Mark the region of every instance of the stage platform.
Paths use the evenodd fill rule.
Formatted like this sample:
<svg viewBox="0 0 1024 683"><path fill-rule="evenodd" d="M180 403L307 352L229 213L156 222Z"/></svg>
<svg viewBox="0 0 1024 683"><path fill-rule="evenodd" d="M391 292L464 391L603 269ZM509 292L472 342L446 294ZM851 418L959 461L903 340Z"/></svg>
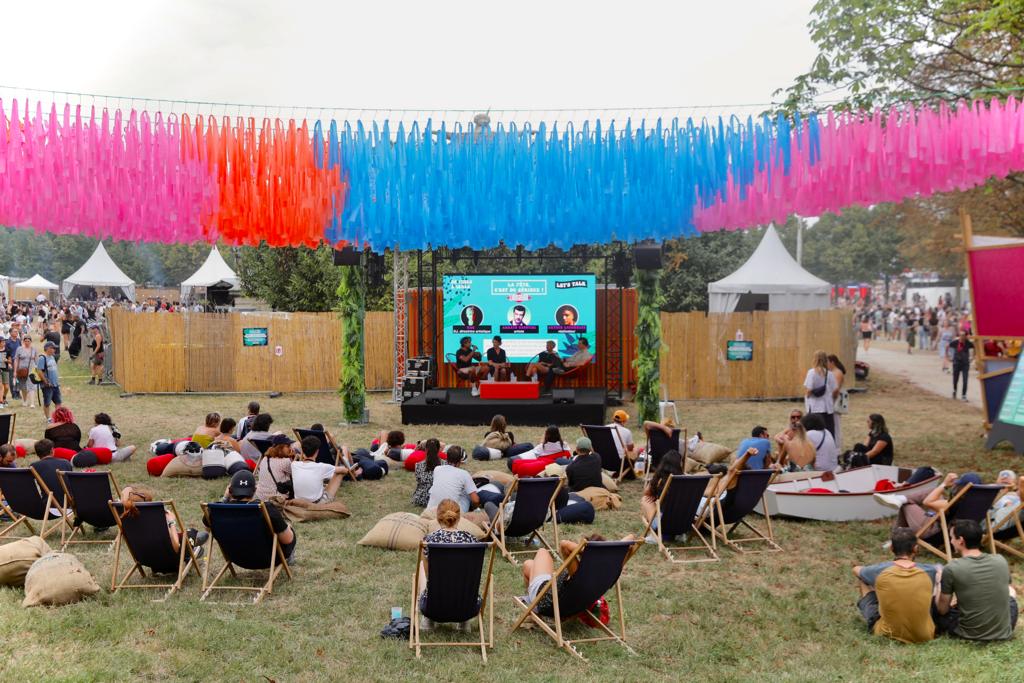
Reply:
<svg viewBox="0 0 1024 683"><path fill-rule="evenodd" d="M606 390L597 388L576 388L575 393L575 402L570 404L555 404L550 396L543 396L538 399L509 399L497 400L472 397L469 389L448 389L448 404L428 405L423 395L404 401L401 406L402 424L433 424L476 425L485 430L494 414L503 414L514 430L520 426L545 426L549 424L568 426L583 424L605 424Z"/></svg>

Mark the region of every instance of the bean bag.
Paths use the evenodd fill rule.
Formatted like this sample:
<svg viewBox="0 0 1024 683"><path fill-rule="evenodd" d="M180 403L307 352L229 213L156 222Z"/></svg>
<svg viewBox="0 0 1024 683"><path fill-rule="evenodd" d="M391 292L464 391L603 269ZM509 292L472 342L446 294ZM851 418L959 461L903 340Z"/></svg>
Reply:
<svg viewBox="0 0 1024 683"><path fill-rule="evenodd" d="M618 494L613 493L602 487L588 487L577 492L579 496L585 499L594 506L595 510L605 510L603 509L617 510L621 508L622 504L622 499Z"/></svg>
<svg viewBox="0 0 1024 683"><path fill-rule="evenodd" d="M688 458L692 459L701 464L706 465L719 462L725 462L730 460L734 453L731 448L710 442L701 442L696 448L687 454Z"/></svg>
<svg viewBox="0 0 1024 683"><path fill-rule="evenodd" d="M172 453L161 455L157 455L150 458L147 462L147 471L150 476L159 477L167 466L176 456Z"/></svg>
<svg viewBox="0 0 1024 683"><path fill-rule="evenodd" d="M98 592L100 588L92 576L75 556L67 553L49 553L34 562L25 577L25 598L22 603L23 608L41 605L61 605L72 604Z"/></svg>
<svg viewBox="0 0 1024 683"><path fill-rule="evenodd" d="M236 472L245 469L251 471L255 470L255 462L253 461L244 459L241 455L233 451L226 451L224 461L226 469L226 473L229 477Z"/></svg>
<svg viewBox="0 0 1024 683"><path fill-rule="evenodd" d="M475 460L485 461L494 460L498 460L502 458L504 454L501 450L481 445L477 445L472 452L472 458Z"/></svg>
<svg viewBox="0 0 1024 683"><path fill-rule="evenodd" d="M14 443L18 457L23 457L35 453L35 447L36 439L21 438L14 441Z"/></svg>
<svg viewBox="0 0 1024 683"><path fill-rule="evenodd" d="M425 460L427 454L422 450L415 450L405 458L403 462L403 466L406 471L413 472L415 469L416 464ZM447 456L445 452L441 451L438 456L442 460L446 460Z"/></svg>
<svg viewBox="0 0 1024 683"><path fill-rule="evenodd" d="M112 457L112 452L107 448L95 448L85 449L75 454L71 460L72 465L77 468L95 467L97 465L105 465L110 464Z"/></svg>
<svg viewBox="0 0 1024 683"><path fill-rule="evenodd" d="M161 477L202 477L202 459L187 460L185 455L179 455L172 458L161 473Z"/></svg>
<svg viewBox="0 0 1024 683"><path fill-rule="evenodd" d="M21 458L26 457L27 453L26 449L20 444L15 444L16 457Z"/></svg>
<svg viewBox="0 0 1024 683"><path fill-rule="evenodd" d="M386 515L357 542L358 545L374 547L392 550L416 550L427 531L428 522L413 513L398 512Z"/></svg>
<svg viewBox="0 0 1024 683"><path fill-rule="evenodd" d="M71 449L57 447L53 449L53 456L64 460L71 461L78 452Z"/></svg>
<svg viewBox="0 0 1024 683"><path fill-rule="evenodd" d="M226 453L220 449L205 448L202 454L201 476L205 479L212 479L227 476Z"/></svg>
<svg viewBox="0 0 1024 683"><path fill-rule="evenodd" d="M531 477L539 475L548 466L555 463L558 458L566 457L570 454L564 451L562 452L530 460L520 458L513 462L511 466L512 472L516 475L522 477Z"/></svg>
<svg viewBox="0 0 1024 683"><path fill-rule="evenodd" d="M514 481L514 476L510 473L493 470L484 470L472 473L474 481L480 486L488 482L492 482L500 484L507 488Z"/></svg>
<svg viewBox="0 0 1024 683"><path fill-rule="evenodd" d="M25 582L25 577L33 563L41 557L51 552L49 545L37 535L29 538L24 538L11 543L0 545L0 585L9 586L23 586Z"/></svg>

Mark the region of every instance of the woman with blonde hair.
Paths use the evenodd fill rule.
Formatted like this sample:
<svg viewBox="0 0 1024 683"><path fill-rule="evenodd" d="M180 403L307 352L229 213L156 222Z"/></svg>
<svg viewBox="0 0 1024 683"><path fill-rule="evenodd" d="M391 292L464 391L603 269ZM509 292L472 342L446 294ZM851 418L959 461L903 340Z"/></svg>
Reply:
<svg viewBox="0 0 1024 683"><path fill-rule="evenodd" d="M826 429L835 437L834 416L834 397L837 392L836 376L829 370L828 354L824 351L819 350L814 353L814 359L812 367L807 371L803 385L805 390L805 414L820 414L825 423Z"/></svg>
<svg viewBox="0 0 1024 683"><path fill-rule="evenodd" d="M436 518L440 528L426 535L422 541L427 544L434 543L444 544L476 543L477 539L472 533L459 529L458 525L461 518L461 509L459 504L451 499L443 499L436 508ZM419 597L420 610L422 611L426 603L426 564L428 560L428 548L423 548L424 559L419 568L419 585L424 587ZM420 625L421 630L429 630L433 628L433 622L425 616L421 616ZM467 624L460 624L464 629Z"/></svg>
<svg viewBox="0 0 1024 683"><path fill-rule="evenodd" d="M780 456L780 464L789 471L813 471L817 452L813 443L808 439L806 429L803 422L798 422L792 426L793 436L782 446Z"/></svg>

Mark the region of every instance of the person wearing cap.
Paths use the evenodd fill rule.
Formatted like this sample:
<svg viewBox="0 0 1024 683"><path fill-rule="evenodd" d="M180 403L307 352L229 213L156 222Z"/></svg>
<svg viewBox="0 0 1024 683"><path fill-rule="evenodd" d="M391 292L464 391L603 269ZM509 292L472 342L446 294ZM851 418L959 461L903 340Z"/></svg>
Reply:
<svg viewBox="0 0 1024 683"><path fill-rule="evenodd" d="M874 499L882 504L899 509L894 527L908 527L916 533L925 526L931 517L948 508L950 499L967 484L978 485L982 483L980 476L972 471L961 475L948 473L941 485L931 490L922 490L907 494L891 493L874 493ZM947 498L947 488L949 493Z"/></svg>
<svg viewBox="0 0 1024 683"><path fill-rule="evenodd" d="M613 421L607 425L615 429L618 434L618 439L616 443L620 459L625 459L630 463L634 458L634 443L631 431L625 426L629 419L629 414L620 408L613 413Z"/></svg>
<svg viewBox="0 0 1024 683"><path fill-rule="evenodd" d="M277 434L270 437L271 445L260 459L257 470L257 479L258 483L255 492L255 497L260 500L266 501L275 496L285 495L289 498L293 497L294 491L292 483L292 465L296 454L291 439L284 434ZM291 496L287 491L292 486Z"/></svg>
<svg viewBox="0 0 1024 683"><path fill-rule="evenodd" d="M747 469L765 469L770 463L770 458L772 449L769 432L767 428L758 424L751 431L751 436L743 440L737 449L737 454L745 453L750 449L754 449L756 454L747 459Z"/></svg>
<svg viewBox="0 0 1024 683"><path fill-rule="evenodd" d="M42 392L44 412L48 423L51 422L51 405L59 408L62 404L62 400L57 361L55 355L58 345L51 341L45 341L44 346L44 354L37 359L37 367L42 380Z"/></svg>
<svg viewBox="0 0 1024 683"><path fill-rule="evenodd" d="M593 452L591 440L586 437L579 437L576 442L576 448L571 462L566 466L565 473L569 492L577 492L590 487L603 487L601 459L597 453Z"/></svg>
<svg viewBox="0 0 1024 683"><path fill-rule="evenodd" d="M270 520L272 528L278 539L279 543L287 561L291 565L297 540L297 536L279 508L271 503L264 503L264 507ZM257 486L256 481L252 473L246 470L241 470L233 474L225 491L225 495L220 502L240 504L254 502ZM209 529L209 521L204 518L204 523Z"/></svg>
<svg viewBox="0 0 1024 683"><path fill-rule="evenodd" d="M1024 497L1024 477L1018 478L1014 471L1006 469L999 472L995 483L1004 486L1004 491L994 502L990 512L993 529L997 533L1015 526L1015 515L1018 511L1021 501ZM1024 512L1020 516L1024 522Z"/></svg>

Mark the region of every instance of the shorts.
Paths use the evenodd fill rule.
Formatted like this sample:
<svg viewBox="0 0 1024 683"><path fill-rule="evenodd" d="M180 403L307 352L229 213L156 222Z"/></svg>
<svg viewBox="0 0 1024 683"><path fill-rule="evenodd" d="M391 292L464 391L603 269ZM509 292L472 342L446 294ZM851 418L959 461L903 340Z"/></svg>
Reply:
<svg viewBox="0 0 1024 683"><path fill-rule="evenodd" d="M52 403L58 405L58 406L62 404L62 400L61 391L59 386L43 386L41 387L44 406L49 407Z"/></svg>
<svg viewBox="0 0 1024 683"><path fill-rule="evenodd" d="M10 384L10 378L11 374L9 368L0 368L0 381L5 384Z"/></svg>
<svg viewBox="0 0 1024 683"><path fill-rule="evenodd" d="M550 582L551 574L542 574L533 578L528 588L528 600L527 604L531 604ZM534 609L537 614L544 616L553 617L554 613L553 607L554 591L547 591L537 604ZM567 574L563 573L559 577L556 584L557 588L561 589L567 580ZM564 618L571 615L560 615Z"/></svg>
<svg viewBox="0 0 1024 683"><path fill-rule="evenodd" d="M859 599L857 606L861 614L867 625L868 632L872 634L875 625L880 619L879 603L875 591L871 591Z"/></svg>
<svg viewBox="0 0 1024 683"><path fill-rule="evenodd" d="M862 334L862 339L867 340L871 340L873 335L874 334L870 331L863 331Z"/></svg>

